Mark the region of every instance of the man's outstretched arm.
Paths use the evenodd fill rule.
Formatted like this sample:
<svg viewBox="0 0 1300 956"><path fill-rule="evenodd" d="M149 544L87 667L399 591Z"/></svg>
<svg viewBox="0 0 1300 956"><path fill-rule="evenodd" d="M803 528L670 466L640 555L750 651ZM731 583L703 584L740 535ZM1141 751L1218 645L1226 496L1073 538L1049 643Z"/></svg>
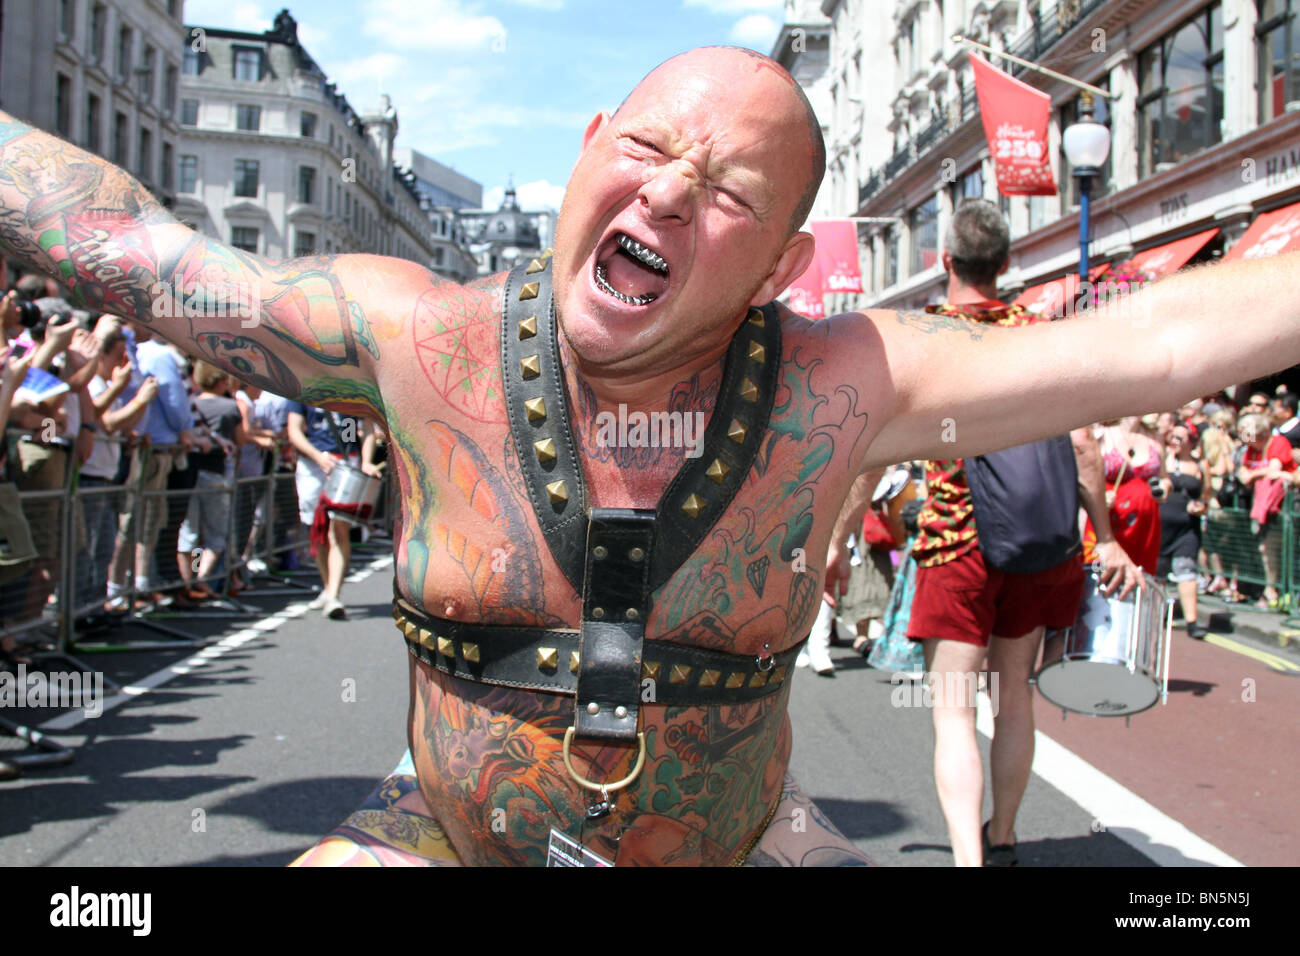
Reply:
<svg viewBox="0 0 1300 956"><path fill-rule="evenodd" d="M954 317L910 312L853 313L828 320L827 337L861 345L838 350L839 375L871 399L883 422L864 458L863 469L905 459L966 457L1065 432L1091 422L1179 406L1187 400L1300 363L1300 299L1293 280L1300 274L1300 253L1266 259L1200 267L1164 279L1131 296L1068 320L1012 329L991 327Z"/></svg>
<svg viewBox="0 0 1300 956"><path fill-rule="evenodd" d="M281 395L385 420L385 411L374 374L386 343L374 329L400 326L409 315L411 302L440 282L425 268L403 260L363 255L321 256L281 261L264 260L197 233L177 221L138 181L105 160L0 113L0 248L62 282L78 305L143 322L167 339L241 379Z"/></svg>

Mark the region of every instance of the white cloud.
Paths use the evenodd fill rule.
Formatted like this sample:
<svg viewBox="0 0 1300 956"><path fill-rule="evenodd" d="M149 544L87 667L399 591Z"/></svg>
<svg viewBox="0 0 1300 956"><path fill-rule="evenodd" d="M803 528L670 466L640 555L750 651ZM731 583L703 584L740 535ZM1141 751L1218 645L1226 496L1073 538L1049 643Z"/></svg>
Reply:
<svg viewBox="0 0 1300 956"><path fill-rule="evenodd" d="M732 27L728 37L732 42L748 46L765 52L773 46L781 26L769 16L762 14L751 14L739 19Z"/></svg>
<svg viewBox="0 0 1300 956"><path fill-rule="evenodd" d="M710 13L724 15L730 15L760 11L772 13L779 13L783 8L783 0L684 0L683 6L687 8L701 8Z"/></svg>
<svg viewBox="0 0 1300 956"><path fill-rule="evenodd" d="M547 208L558 211L564 198L565 189L564 185L555 185L546 180L539 180L515 186L519 203L522 209L531 211ZM498 209L504 197L504 186L496 186L485 191L483 198L483 209Z"/></svg>
<svg viewBox="0 0 1300 956"><path fill-rule="evenodd" d="M564 0L510 0L516 5L551 11L557 11L563 9L565 4Z"/></svg>
<svg viewBox="0 0 1300 956"><path fill-rule="evenodd" d="M458 0L368 0L365 7L364 33L396 47L423 51L472 51L504 42L508 33L498 17L478 14L478 6L466 4Z"/></svg>

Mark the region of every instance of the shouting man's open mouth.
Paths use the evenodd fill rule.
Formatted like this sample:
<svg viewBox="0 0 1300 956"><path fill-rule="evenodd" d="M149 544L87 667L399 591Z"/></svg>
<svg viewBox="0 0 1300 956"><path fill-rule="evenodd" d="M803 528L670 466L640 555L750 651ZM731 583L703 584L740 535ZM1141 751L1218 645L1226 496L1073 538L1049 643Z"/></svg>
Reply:
<svg viewBox="0 0 1300 956"><path fill-rule="evenodd" d="M620 231L603 255L598 257L595 266L595 284L605 293L628 305L645 306L659 298L667 288L668 264L664 258L648 246Z"/></svg>

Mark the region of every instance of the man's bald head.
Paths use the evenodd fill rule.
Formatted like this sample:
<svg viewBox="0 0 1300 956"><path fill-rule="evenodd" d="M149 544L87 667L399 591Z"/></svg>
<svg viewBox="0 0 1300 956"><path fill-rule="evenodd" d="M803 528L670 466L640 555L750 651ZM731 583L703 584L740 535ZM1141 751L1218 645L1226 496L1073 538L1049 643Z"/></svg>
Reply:
<svg viewBox="0 0 1300 956"><path fill-rule="evenodd" d="M808 217L824 176L826 165L826 149L820 123L804 91L789 73L775 60L748 48L731 46L708 46L690 50L672 57L655 67L641 80L616 111L615 115L647 84L667 70L691 70L697 66L712 67L729 61L752 71L756 76L767 75L780 79L782 88L788 93L787 103L772 103L773 112L784 106L806 131L809 166L798 200L789 223L789 233L797 232Z"/></svg>

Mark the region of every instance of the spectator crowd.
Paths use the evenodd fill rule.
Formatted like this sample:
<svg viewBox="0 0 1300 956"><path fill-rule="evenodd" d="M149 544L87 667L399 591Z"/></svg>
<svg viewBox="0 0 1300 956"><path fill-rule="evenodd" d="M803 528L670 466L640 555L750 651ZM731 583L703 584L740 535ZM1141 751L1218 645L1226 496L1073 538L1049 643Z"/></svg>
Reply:
<svg viewBox="0 0 1300 956"><path fill-rule="evenodd" d="M0 453L0 667L24 661L24 646L45 636L36 625L55 616L66 589L79 624L98 618L165 607L185 608L254 588L253 580L275 559L283 571L316 566L322 587L312 606L334 621L347 618L339 595L355 530L366 522L355 520L326 496L329 474L343 466L376 480L382 475L384 436L375 423L350 419L248 386L152 335L147 326L76 309L59 296L55 282L0 261L0 318L5 340L0 347L0 425L6 438ZM62 580L69 557L74 557L70 581Z"/></svg>

